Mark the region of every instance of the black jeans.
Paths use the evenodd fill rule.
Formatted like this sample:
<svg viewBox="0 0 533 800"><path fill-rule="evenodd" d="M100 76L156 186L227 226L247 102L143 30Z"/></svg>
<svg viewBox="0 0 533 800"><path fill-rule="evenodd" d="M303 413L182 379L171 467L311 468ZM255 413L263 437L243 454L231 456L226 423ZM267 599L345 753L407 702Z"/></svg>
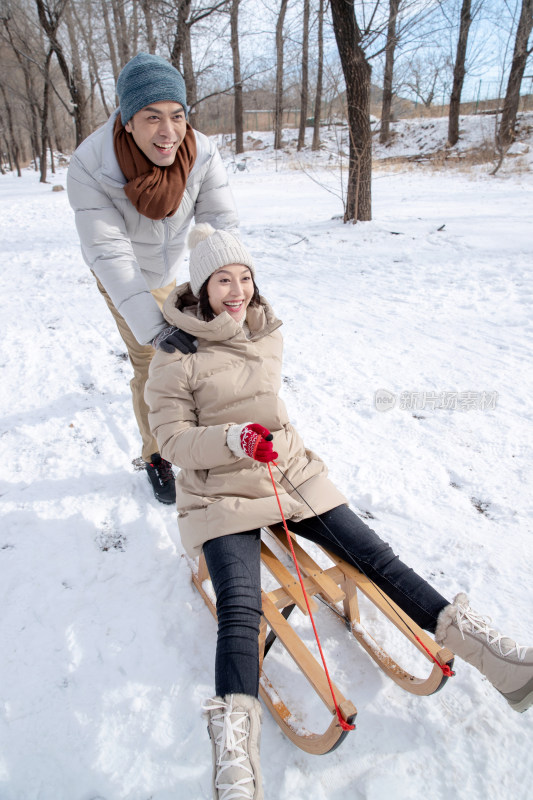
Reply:
<svg viewBox="0 0 533 800"><path fill-rule="evenodd" d="M213 539L204 544L203 549L217 599L218 632L215 668L216 695L242 693L257 696L259 684L258 637L261 613L260 558L260 529ZM341 505L323 514L289 525L295 533L325 547L359 568L422 628L434 632L438 615L449 602L397 557L389 546L346 506Z"/></svg>

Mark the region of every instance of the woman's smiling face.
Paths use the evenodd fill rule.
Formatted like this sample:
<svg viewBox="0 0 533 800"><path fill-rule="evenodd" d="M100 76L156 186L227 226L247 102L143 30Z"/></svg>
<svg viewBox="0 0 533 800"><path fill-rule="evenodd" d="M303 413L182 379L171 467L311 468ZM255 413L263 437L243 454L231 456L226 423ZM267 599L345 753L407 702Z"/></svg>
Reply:
<svg viewBox="0 0 533 800"><path fill-rule="evenodd" d="M239 323L243 318L254 293L254 286L252 274L249 268L241 264L230 264L221 268L210 276L207 286L209 303L214 314L218 315L225 311Z"/></svg>

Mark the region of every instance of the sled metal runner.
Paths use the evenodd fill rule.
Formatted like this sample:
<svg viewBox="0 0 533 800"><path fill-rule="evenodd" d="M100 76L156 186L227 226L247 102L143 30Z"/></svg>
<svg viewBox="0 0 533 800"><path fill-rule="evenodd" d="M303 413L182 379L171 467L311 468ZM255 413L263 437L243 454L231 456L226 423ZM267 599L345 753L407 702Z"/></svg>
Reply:
<svg viewBox="0 0 533 800"><path fill-rule="evenodd" d="M288 618L296 606L307 616L307 608L297 576L283 564L271 549L269 537L287 553L291 554L285 531L281 525L273 525L265 530L261 544L261 560L278 585L270 591L262 590L262 618L259 637L260 679L260 696L275 720L287 737L303 750L313 754L325 754L337 748L348 734L339 724L330 690L322 664L318 662L292 627ZM322 548L332 565L327 568L320 567L291 533L293 545L313 614L318 607L315 596L325 603L351 631L354 637L390 678L407 691L419 695L429 695L440 689L447 680L439 665L453 665L453 652L439 645L356 568L337 556ZM323 734L307 731L296 714L287 707L265 671L265 659L271 646L277 638L295 662L317 695L327 707L331 720ZM371 637L360 621L358 598L359 591L375 605L431 664L431 670L425 678L419 678L405 670ZM210 579L203 554L192 574L193 582L216 619L216 612L213 593L208 590L205 582ZM350 724L354 722L357 712L352 702L333 684L336 700L344 720ZM415 636L430 651L430 656Z"/></svg>

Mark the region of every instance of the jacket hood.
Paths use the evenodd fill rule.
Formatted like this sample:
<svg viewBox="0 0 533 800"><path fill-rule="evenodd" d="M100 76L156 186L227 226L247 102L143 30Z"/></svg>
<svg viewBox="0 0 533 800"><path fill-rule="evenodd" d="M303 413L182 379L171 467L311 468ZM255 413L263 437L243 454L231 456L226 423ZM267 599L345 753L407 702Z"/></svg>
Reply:
<svg viewBox="0 0 533 800"><path fill-rule="evenodd" d="M208 322L198 317L198 300L192 292L188 282L174 288L163 305L163 314L167 322L192 335L196 338L211 341L225 341L243 333L241 325L237 322L225 311ZM251 333L250 340L255 340L267 335L281 326L282 322L276 317L272 308L265 298L260 297L260 305L256 307L247 307L246 320Z"/></svg>

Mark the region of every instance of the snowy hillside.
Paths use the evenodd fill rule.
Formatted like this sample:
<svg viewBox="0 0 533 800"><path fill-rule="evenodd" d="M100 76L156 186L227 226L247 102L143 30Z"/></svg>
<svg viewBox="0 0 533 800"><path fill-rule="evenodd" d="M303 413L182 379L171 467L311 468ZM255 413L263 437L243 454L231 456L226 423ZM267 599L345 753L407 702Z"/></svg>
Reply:
<svg viewBox="0 0 533 800"><path fill-rule="evenodd" d="M379 143L379 120L372 120L374 164L378 171L390 170L393 165L422 162L430 164L436 169L451 166L482 175L493 169L496 158L495 140L496 120L494 115L481 114L460 117L460 139L454 147L447 147L448 117L404 119L391 124L391 134L386 146ZM248 132L244 137L246 167L270 164L276 168L305 169L311 177L315 177L314 169L337 170L341 163L346 170L346 159L349 149L348 129L340 124L320 128L321 148L316 152L311 151L312 129L307 129L305 148L297 152L298 131L290 129L284 130L282 140L284 146L281 151L273 151L273 134L269 132ZM516 129L516 140L508 149L501 171L502 175L528 171L533 168L533 111L519 113ZM217 139L221 151L232 165L231 145L232 136L220 135ZM333 187L338 181L328 182Z"/></svg>
<svg viewBox="0 0 533 800"><path fill-rule="evenodd" d="M323 455L338 486L405 559L448 597L464 589L475 607L524 644L532 642L533 530L533 461L532 172L507 167L494 179L482 171L378 170L373 184L374 221L353 226L340 223L341 202L293 164L296 154L275 157L266 140L265 150L251 151L245 170L237 170L224 150L247 244L256 257L259 286L285 324L284 399L308 446ZM66 192L53 192L29 169L20 178L0 175L2 367L0 435L4 448L0 478L0 800L210 800L212 756L200 705L213 691L215 624L193 586L177 535L175 511L155 502L145 477L130 464L141 453L127 389L131 371L113 322L82 259ZM317 622L334 680L358 708L357 728L331 756L313 757L294 748L265 713L262 752L266 800L411 800L427 796L437 800L528 800L533 782L533 710L519 716L472 668L456 662L457 674L440 693L423 699L405 693L382 674L341 625L318 614ZM306 714L305 695L293 671L285 681ZM313 178L333 180L324 153ZM369 628L380 638L388 632L370 611ZM407 667L413 663L403 641L392 643ZM392 398L390 410L381 411L375 395ZM64 171L52 182L65 185Z"/></svg>

